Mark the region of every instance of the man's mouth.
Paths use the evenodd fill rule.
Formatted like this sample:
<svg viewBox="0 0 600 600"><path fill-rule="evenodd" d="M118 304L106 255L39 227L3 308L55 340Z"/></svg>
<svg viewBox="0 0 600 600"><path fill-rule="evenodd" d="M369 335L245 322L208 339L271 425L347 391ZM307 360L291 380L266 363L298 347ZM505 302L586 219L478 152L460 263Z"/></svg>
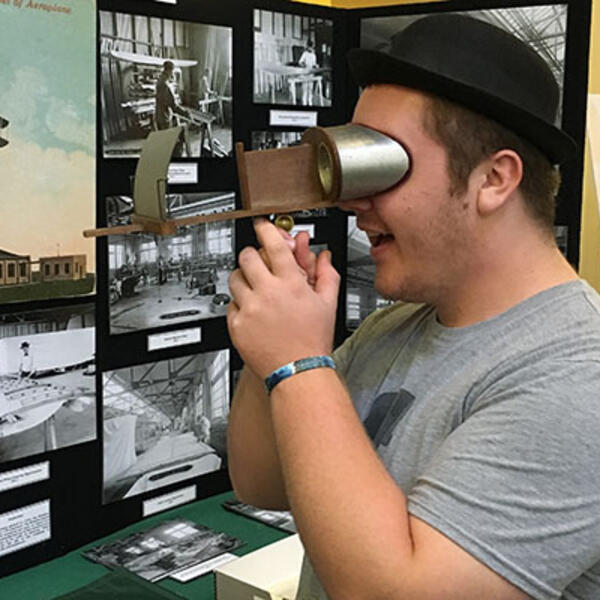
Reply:
<svg viewBox="0 0 600 600"><path fill-rule="evenodd" d="M394 236L390 234L378 233L367 233L372 247L376 248L386 243L394 240Z"/></svg>

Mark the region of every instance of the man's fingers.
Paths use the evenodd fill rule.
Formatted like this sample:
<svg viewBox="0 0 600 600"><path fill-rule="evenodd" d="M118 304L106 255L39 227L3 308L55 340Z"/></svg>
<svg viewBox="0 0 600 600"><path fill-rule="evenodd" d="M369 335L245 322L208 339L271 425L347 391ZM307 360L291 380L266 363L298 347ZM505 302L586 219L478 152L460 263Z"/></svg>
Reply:
<svg viewBox="0 0 600 600"><path fill-rule="evenodd" d="M316 272L316 278L315 291L331 306L335 306L337 302L340 280L340 276L331 263L331 252L328 250L324 250L319 255L317 259Z"/></svg>
<svg viewBox="0 0 600 600"><path fill-rule="evenodd" d="M260 284L260 281L270 274L269 267L255 248L251 247L245 247L240 253L238 259L239 268L250 287L254 289Z"/></svg>
<svg viewBox="0 0 600 600"><path fill-rule="evenodd" d="M264 249L267 255L271 270L275 275L279 275L292 269L297 269L296 262L290 246L275 226L265 219L260 218L254 220L254 226L257 238L260 244Z"/></svg>
<svg viewBox="0 0 600 600"><path fill-rule="evenodd" d="M239 308L235 301L231 301L228 306L226 317L227 325L231 337L233 334L233 322L235 318L239 312Z"/></svg>
<svg viewBox="0 0 600 600"><path fill-rule="evenodd" d="M242 305L251 292L250 286L244 275L240 269L236 269L231 274L229 278L229 288L233 299L238 305Z"/></svg>
<svg viewBox="0 0 600 600"><path fill-rule="evenodd" d="M316 273L316 255L310 250L309 246L310 238L307 232L301 231L296 236L296 246L294 251L294 255L298 264L306 275L309 284L314 285Z"/></svg>

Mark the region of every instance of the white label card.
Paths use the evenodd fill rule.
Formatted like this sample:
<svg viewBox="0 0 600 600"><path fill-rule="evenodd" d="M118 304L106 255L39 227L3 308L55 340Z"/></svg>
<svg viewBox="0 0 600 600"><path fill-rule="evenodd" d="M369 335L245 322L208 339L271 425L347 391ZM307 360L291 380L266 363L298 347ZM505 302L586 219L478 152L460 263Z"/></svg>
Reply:
<svg viewBox="0 0 600 600"><path fill-rule="evenodd" d="M201 341L201 328L194 328L179 330L156 334L149 335L147 338L147 343L148 351L185 345L189 344L198 343Z"/></svg>
<svg viewBox="0 0 600 600"><path fill-rule="evenodd" d="M0 473L0 492L24 486L30 484L49 479L50 475L50 465L49 461L43 462L12 470Z"/></svg>
<svg viewBox="0 0 600 600"><path fill-rule="evenodd" d="M198 163L170 163L168 170L168 184L198 184Z"/></svg>
<svg viewBox="0 0 600 600"><path fill-rule="evenodd" d="M283 126L306 127L312 127L317 125L317 111L301 111L279 110L270 110L270 126Z"/></svg>
<svg viewBox="0 0 600 600"><path fill-rule="evenodd" d="M300 231L304 231L308 232L310 239L313 239L315 235L315 224L298 224L293 227L290 233L294 236Z"/></svg>
<svg viewBox="0 0 600 600"><path fill-rule="evenodd" d="M0 556L6 555L47 540L51 539L50 522L50 500L45 500L34 504L28 505L16 510L0 514Z"/></svg>
<svg viewBox="0 0 600 600"><path fill-rule="evenodd" d="M190 486L173 492L159 496L143 502L143 516L145 517L174 507L196 499L196 486Z"/></svg>
<svg viewBox="0 0 600 600"><path fill-rule="evenodd" d="M196 565L173 574L169 577L183 583L184 583L211 572L215 569L234 560L237 560L239 557L231 553L225 553Z"/></svg>

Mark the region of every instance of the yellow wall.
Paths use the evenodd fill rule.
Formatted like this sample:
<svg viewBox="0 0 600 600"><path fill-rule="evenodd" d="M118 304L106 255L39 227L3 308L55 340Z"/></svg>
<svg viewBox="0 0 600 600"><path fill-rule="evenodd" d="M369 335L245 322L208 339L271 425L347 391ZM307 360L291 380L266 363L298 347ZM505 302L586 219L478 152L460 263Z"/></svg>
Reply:
<svg viewBox="0 0 600 600"><path fill-rule="evenodd" d="M593 0L592 9L592 21L590 55L588 122L586 144L580 247L580 275L600 292L600 118L598 114L600 87L600 0Z"/></svg>

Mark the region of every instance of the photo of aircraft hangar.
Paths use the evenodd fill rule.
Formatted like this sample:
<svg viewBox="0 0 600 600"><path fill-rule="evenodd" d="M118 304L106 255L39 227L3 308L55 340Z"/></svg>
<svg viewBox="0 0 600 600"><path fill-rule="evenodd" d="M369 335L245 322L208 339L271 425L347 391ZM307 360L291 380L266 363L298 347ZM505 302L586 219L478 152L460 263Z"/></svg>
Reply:
<svg viewBox="0 0 600 600"><path fill-rule="evenodd" d="M103 149L105 158L133 158L139 156L143 142L150 132L182 125L184 129L183 138L174 151L178 157L227 157L232 151L232 28L153 17L100 11L100 35Z"/></svg>
<svg viewBox="0 0 600 600"><path fill-rule="evenodd" d="M230 299L228 292L228 278L235 265L234 221L224 220L181 228L172 237L143 233L109 236L109 306L110 334L117 334L225 315ZM231 192L218 192L167 196L167 210L170 218L227 211L235 209L235 195ZM125 195L106 199L109 225L126 224L133 209L133 201Z"/></svg>
<svg viewBox="0 0 600 600"><path fill-rule="evenodd" d="M108 503L134 496L218 470L225 465L226 451L226 432L230 393L229 350L222 350L119 369L104 374L103 395L104 483L103 502Z"/></svg>
<svg viewBox="0 0 600 600"><path fill-rule="evenodd" d="M0 315L0 463L93 440L96 436L95 340L95 309L93 304L81 304L63 307Z"/></svg>

